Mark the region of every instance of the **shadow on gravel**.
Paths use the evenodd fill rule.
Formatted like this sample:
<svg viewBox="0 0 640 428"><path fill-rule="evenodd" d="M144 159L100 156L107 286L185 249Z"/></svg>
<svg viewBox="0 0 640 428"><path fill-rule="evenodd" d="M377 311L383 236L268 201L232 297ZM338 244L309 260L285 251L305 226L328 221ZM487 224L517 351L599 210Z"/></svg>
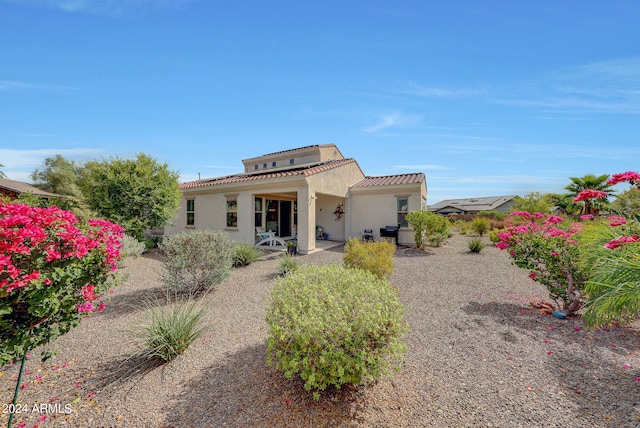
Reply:
<svg viewBox="0 0 640 428"><path fill-rule="evenodd" d="M550 366L548 372L557 377L548 381L558 383L564 387L567 397L576 404L581 416L591 415L595 420L602 419L602 426L629 427L640 427L640 394L638 390L640 375L636 354L640 351L640 338L635 330L619 328L584 331L582 320L578 317L560 321L550 315L542 315L516 304L492 302L483 304L471 302L461 308L464 312L472 317L471 321L475 324L482 325L491 321L502 326L507 327L508 331L502 333L503 340L511 341L524 340L542 342L548 342L554 351L548 362ZM626 368L613 366L611 361L602 356L610 352L636 364ZM471 324L464 327L474 328Z"/></svg>
<svg viewBox="0 0 640 428"><path fill-rule="evenodd" d="M433 254L425 250L419 249L412 247L398 247L396 250L394 255L395 257L404 258L425 257L433 255Z"/></svg>
<svg viewBox="0 0 640 428"><path fill-rule="evenodd" d="M305 391L300 380L287 380L282 374L266 364L266 345L251 346L236 353L227 355L220 363L203 370L201 376L194 378L183 386L182 393L173 397L168 405L164 427L201 426L228 426L233 427L256 426L272 427L335 426L349 426L358 424L357 412L364 400L362 391L345 388L324 393L318 402L313 401L310 393Z"/></svg>
<svg viewBox="0 0 640 428"><path fill-rule="evenodd" d="M141 311L144 306L150 302L157 303L164 306L167 302L165 289L162 287L155 287L153 288L133 291L112 296L106 300L106 307L104 312L93 314L94 317L98 316L106 318L119 317L134 312Z"/></svg>

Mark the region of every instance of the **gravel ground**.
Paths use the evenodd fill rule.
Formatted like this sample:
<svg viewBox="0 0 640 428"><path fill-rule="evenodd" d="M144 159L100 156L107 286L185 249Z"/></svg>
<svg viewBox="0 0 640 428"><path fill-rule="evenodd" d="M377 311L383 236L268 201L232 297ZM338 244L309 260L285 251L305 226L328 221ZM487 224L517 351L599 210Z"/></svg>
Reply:
<svg viewBox="0 0 640 428"><path fill-rule="evenodd" d="M214 327L177 359L163 366L153 366L133 356L137 347L128 330L144 321L139 305L149 298L163 297L158 275L163 263L152 255L128 260L123 270L129 279L115 291L104 312L93 316L53 344L60 354L43 364L35 354L29 361L19 402L27 412L17 415L13 426L26 421L26 426L129 427L367 426L376 427L623 427L640 426L640 331L639 327L586 331L580 319L561 320L530 310L527 299L546 296L545 290L528 278L527 273L511 265L507 254L489 246L478 254L468 252L467 237L455 235L445 246L424 252L402 247L397 251L392 282L400 288L411 330L406 339L409 348L404 369L392 378L359 387L328 391L317 403L304 391L300 380L288 380L266 364L266 298L278 266L277 255L272 253L248 267L236 269L231 278L209 295L212 304L207 321ZM1 403L11 403L18 369L17 364L0 368ZM300 257L302 263L333 263L342 260L341 247ZM6 423L8 414L2 413L0 423Z"/></svg>

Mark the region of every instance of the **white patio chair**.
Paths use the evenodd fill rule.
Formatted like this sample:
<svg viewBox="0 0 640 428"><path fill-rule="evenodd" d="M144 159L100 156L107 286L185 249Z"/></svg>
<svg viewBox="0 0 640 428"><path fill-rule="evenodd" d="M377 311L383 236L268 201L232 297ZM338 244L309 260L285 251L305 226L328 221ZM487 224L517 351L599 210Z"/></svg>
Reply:
<svg viewBox="0 0 640 428"><path fill-rule="evenodd" d="M262 228L256 227L256 233L260 241L255 246L260 246L264 244L268 244L270 246L274 246L279 245L286 246L285 241L280 238L275 236L275 232L269 231L264 231Z"/></svg>

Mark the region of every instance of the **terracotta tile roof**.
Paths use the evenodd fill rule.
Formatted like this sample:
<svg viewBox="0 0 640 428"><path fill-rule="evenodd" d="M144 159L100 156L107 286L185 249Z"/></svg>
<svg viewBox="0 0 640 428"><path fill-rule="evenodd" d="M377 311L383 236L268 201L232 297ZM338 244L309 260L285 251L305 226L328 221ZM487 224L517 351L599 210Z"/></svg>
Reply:
<svg viewBox="0 0 640 428"><path fill-rule="evenodd" d="M368 176L359 182L353 185L352 187L370 187L375 186L396 185L419 184L425 181L425 177L424 173L408 173L410 174L405 174L381 176Z"/></svg>
<svg viewBox="0 0 640 428"><path fill-rule="evenodd" d="M16 194L31 193L38 196L45 197L61 197L61 195L56 194L45 191L39 188L27 183L6 179L0 179L0 188L16 193Z"/></svg>
<svg viewBox="0 0 640 428"><path fill-rule="evenodd" d="M321 144L317 145L312 145L291 149L276 152L265 154L255 157L242 160L245 161L250 161L268 156L279 155L287 153L291 153L295 152L302 151L312 148L319 148L334 147L338 147L334 144Z"/></svg>
<svg viewBox="0 0 640 428"><path fill-rule="evenodd" d="M260 174L238 174L222 177L192 181L180 184L179 188L183 190L196 188L213 186L225 184L242 183L287 177L304 176L310 176L349 164L356 163L355 159L343 159L331 161L305 167L280 171L267 172Z"/></svg>

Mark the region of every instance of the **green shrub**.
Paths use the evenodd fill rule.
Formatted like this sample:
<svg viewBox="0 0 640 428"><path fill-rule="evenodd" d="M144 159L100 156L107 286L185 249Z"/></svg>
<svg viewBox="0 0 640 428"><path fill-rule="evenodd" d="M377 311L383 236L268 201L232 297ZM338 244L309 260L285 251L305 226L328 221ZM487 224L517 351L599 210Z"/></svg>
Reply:
<svg viewBox="0 0 640 428"><path fill-rule="evenodd" d="M121 249L121 253L123 258L128 257L138 257L142 255L146 250L145 243L138 241L136 238L129 235L125 235L121 241L123 248Z"/></svg>
<svg viewBox="0 0 640 428"><path fill-rule="evenodd" d="M500 237L498 234L498 233L506 231L503 229L494 229L496 228L489 230L489 240L494 244L498 243L500 241Z"/></svg>
<svg viewBox="0 0 640 428"><path fill-rule="evenodd" d="M490 222L487 217L477 216L471 222L470 226L472 230L480 236L482 236L490 230Z"/></svg>
<svg viewBox="0 0 640 428"><path fill-rule="evenodd" d="M461 235L465 235L469 233L470 233L470 223L464 220L456 220L454 224L454 225L458 230L458 231Z"/></svg>
<svg viewBox="0 0 640 428"><path fill-rule="evenodd" d="M143 355L167 362L181 354L199 337L210 328L203 323L206 313L207 305L200 300L189 299L165 306L155 303L146 305L147 317L147 324L141 326L134 330L135 335L144 347Z"/></svg>
<svg viewBox="0 0 640 428"><path fill-rule="evenodd" d="M281 258L278 273L279 276L284 276L291 272L296 271L300 265L298 260L292 255L286 252Z"/></svg>
<svg viewBox="0 0 640 428"><path fill-rule="evenodd" d="M367 270L379 278L389 278L394 272L393 259L395 248L395 244L385 241L374 242L362 241L352 237L345 246L344 257L344 262L347 267Z"/></svg>
<svg viewBox="0 0 640 428"><path fill-rule="evenodd" d="M217 231L203 230L181 233L165 239L161 247L166 257L164 264L163 280L168 289L178 292L198 293L207 291L227 278L231 274L235 246L226 233Z"/></svg>
<svg viewBox="0 0 640 428"><path fill-rule="evenodd" d="M245 266L250 264L258 260L263 254L262 250L249 243L240 243L235 245L233 259L233 266Z"/></svg>
<svg viewBox="0 0 640 428"><path fill-rule="evenodd" d="M469 246L470 251L478 253L484 248L485 244L483 243L482 239L478 238L471 238L468 243L468 248Z"/></svg>
<svg viewBox="0 0 640 428"><path fill-rule="evenodd" d="M285 377L290 378L296 373L301 377L307 391L313 390L314 399L318 400L321 391L332 385L339 389L344 384L358 385L367 380L373 380L389 374L391 369L398 369L407 348L402 339L409 327L403 319L405 310L398 297L398 291L385 280L376 278L372 273L358 269L351 269L336 265L314 265L301 268L277 280L271 294L271 302L267 310L268 337L267 342L268 362L284 373Z"/></svg>
<svg viewBox="0 0 640 428"><path fill-rule="evenodd" d="M412 226L414 233L414 237L417 247L421 248L426 242L433 246L440 246L450 235L450 223L447 218L429 211L413 211L406 215L407 222Z"/></svg>

